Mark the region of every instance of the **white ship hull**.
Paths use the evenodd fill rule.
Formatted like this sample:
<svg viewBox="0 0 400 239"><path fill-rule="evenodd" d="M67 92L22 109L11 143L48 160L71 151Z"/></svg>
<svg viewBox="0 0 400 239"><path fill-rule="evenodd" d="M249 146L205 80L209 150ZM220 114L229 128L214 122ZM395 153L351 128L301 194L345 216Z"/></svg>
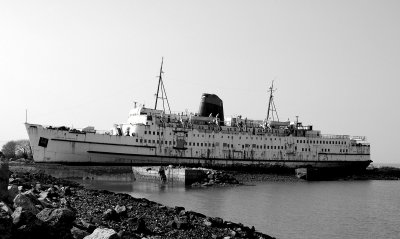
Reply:
<svg viewBox="0 0 400 239"><path fill-rule="evenodd" d="M245 166L266 167L277 167L298 168L303 167L326 168L365 168L371 163L369 152L351 151L347 153L337 152L320 152L316 151L300 152L295 152L289 147L278 146L279 150L267 150L266 146L249 154L243 150L224 149L221 144L219 148L215 146L210 149L193 150L193 148L177 148L173 146L149 143L138 143L137 138L131 136L111 135L95 133L71 132L67 130L62 130L47 128L40 125L25 123L29 137L35 162L42 163L92 164L109 164L118 165L122 164L133 165L204 165L218 167L241 167ZM289 136L279 138L280 145L286 145L292 142L296 142L296 138Z"/></svg>

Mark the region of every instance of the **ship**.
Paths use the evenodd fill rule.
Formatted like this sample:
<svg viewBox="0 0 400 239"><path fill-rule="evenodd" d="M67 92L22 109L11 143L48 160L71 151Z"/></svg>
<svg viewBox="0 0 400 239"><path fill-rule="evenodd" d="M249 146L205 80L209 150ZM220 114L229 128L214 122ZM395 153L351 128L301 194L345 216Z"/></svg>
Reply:
<svg viewBox="0 0 400 239"><path fill-rule="evenodd" d="M198 113L181 112L177 113L171 112L163 80L162 61L160 71L154 109L135 102L129 113L127 123L115 124L109 131L97 130L91 126L81 129L71 128L63 126L59 127L37 124L25 123L33 154L34 161L38 163L53 163L91 165L171 165L242 168L253 168L264 169L276 167L292 169L303 168L353 170L365 169L371 162L370 155L370 145L364 136L334 135L325 135L311 125L304 125L298 121L280 121L274 102L274 84L268 89L269 101L265 119L259 120L248 119L240 115L228 117L224 117L223 102L217 95L204 93L201 97ZM163 106L161 110L157 108L158 103Z"/></svg>

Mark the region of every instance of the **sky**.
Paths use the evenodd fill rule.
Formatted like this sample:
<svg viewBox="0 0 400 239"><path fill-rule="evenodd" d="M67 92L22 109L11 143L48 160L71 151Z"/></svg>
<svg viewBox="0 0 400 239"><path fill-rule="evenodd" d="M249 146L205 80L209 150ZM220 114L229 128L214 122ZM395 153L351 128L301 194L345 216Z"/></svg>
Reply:
<svg viewBox="0 0 400 239"><path fill-rule="evenodd" d="M89 126L104 130L111 128L114 123L124 123L135 101L153 108L161 60L164 56L164 82L172 112L198 111L201 93L215 93L222 99L226 116L241 115L250 119L265 119L267 112L269 87L274 80L275 92L275 103L280 119L294 121L296 116L305 124L310 124L325 134L362 135L371 143L371 159L377 163L400 163L400 159L396 151L399 131L396 122L399 118L400 32L400 1L380 0L291 0L218 0L186 1L182 0L110 1L99 0L67 1L0 1L0 145L10 140L28 139L24 124L27 109L29 123L81 128Z"/></svg>

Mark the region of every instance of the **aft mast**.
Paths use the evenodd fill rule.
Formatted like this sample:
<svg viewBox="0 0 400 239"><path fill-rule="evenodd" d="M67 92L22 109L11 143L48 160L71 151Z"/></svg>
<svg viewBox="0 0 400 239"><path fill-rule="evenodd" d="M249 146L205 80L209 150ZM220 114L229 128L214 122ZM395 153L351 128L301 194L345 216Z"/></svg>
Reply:
<svg viewBox="0 0 400 239"><path fill-rule="evenodd" d="M163 85L162 74L164 73L162 69L163 65L163 57L162 59L160 70L160 72L158 78L159 79L158 84L156 96L155 106L154 108L156 111L157 107L158 99L161 99L163 104L163 110L165 114L165 101L166 101L170 115L171 113L170 106L168 100L164 84ZM161 93L161 95L161 96L158 95ZM161 91L160 93L160 89ZM164 96L165 94L165 98Z"/></svg>
<svg viewBox="0 0 400 239"><path fill-rule="evenodd" d="M274 82L272 80L272 84L270 88L269 87L269 92L270 92L268 108L266 120L268 122L270 119L271 116L273 122L275 120L274 113L276 117L278 122L279 122L279 119L276 107L274 102L273 95L273 91L274 93L275 89L273 89L273 84Z"/></svg>

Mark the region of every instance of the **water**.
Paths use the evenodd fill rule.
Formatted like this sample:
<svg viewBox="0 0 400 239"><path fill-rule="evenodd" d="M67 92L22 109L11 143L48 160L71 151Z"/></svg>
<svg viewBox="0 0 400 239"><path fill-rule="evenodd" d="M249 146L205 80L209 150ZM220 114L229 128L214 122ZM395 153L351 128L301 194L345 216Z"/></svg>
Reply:
<svg viewBox="0 0 400 239"><path fill-rule="evenodd" d="M400 238L400 181L350 181L296 182L263 182L250 186L227 187L217 188L186 188L182 185L160 185L160 183L132 181L127 180L126 175L119 176L115 175L108 177L113 179L104 181L104 176L96 179L80 181L88 187L126 193L135 197L144 198L171 206L183 206L188 210L197 211L209 216L215 216L249 226L255 226L256 230L278 238L288 239L303 238L325 238L329 239L344 238Z"/></svg>

